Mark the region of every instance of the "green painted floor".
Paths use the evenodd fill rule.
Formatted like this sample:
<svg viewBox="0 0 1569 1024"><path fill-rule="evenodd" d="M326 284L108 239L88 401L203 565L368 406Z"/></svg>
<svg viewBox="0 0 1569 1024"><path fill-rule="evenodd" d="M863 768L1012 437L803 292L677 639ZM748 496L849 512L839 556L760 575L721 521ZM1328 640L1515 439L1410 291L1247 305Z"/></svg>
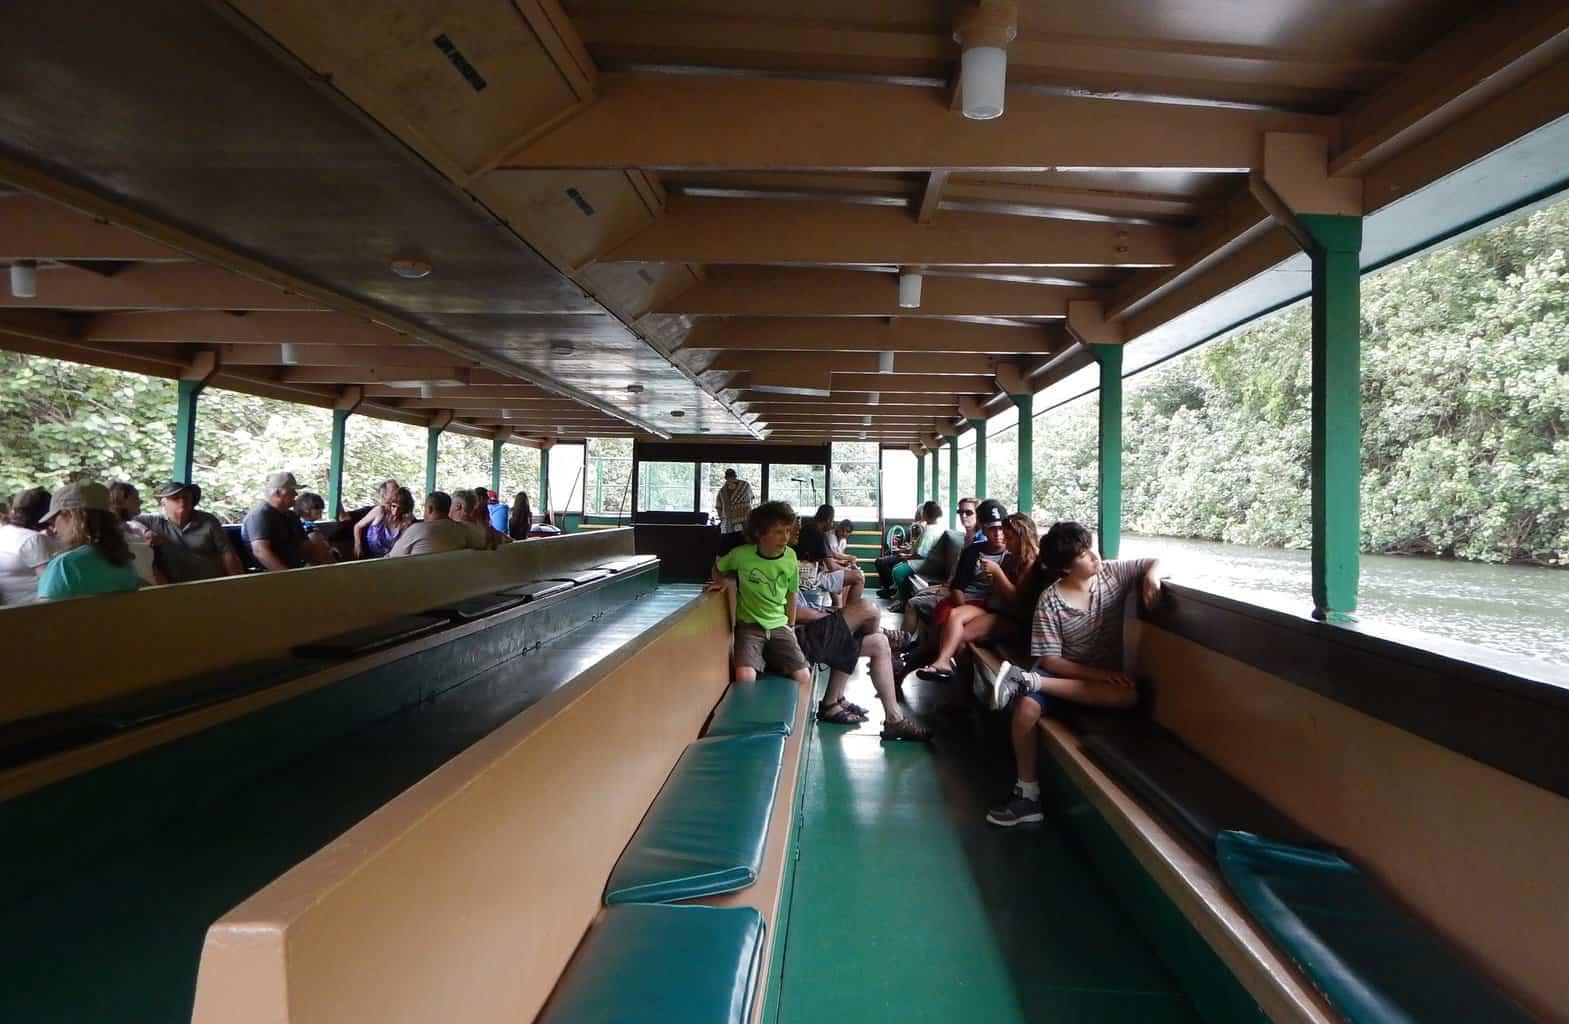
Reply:
<svg viewBox="0 0 1569 1024"><path fill-rule="evenodd" d="M983 741L954 684L923 683L910 676L905 689L908 704L938 732L935 745L879 742L881 712L862 664L849 696L873 710L872 721L855 728L812 725L798 811L797 857L780 926L782 939L767 1011L769 1024L804 1024L852 1018L865 1022L1197 1022L1199 1017L1077 847L1051 822L1004 831L984 824L984 810L1012 784L1006 750Z"/></svg>

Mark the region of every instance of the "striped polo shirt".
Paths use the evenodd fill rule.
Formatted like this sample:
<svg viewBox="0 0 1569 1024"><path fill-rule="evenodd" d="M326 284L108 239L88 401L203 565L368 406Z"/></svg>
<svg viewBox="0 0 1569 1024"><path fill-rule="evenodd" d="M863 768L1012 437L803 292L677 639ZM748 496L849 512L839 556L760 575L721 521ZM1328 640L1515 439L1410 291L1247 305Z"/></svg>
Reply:
<svg viewBox="0 0 1569 1024"><path fill-rule="evenodd" d="M1033 657L1059 656L1079 664L1101 668L1118 669L1121 663L1125 599L1147 568L1154 563L1154 559L1132 559L1104 562L1100 571L1089 584L1089 605L1083 610L1072 607L1062 599L1055 583L1041 594L1032 619L1031 652Z"/></svg>

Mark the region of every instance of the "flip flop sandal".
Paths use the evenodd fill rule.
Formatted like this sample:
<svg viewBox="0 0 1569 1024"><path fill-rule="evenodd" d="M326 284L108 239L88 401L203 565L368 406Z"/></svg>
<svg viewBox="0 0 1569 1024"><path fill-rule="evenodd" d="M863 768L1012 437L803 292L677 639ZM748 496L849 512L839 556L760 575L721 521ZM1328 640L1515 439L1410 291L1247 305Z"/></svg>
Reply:
<svg viewBox="0 0 1569 1024"><path fill-rule="evenodd" d="M840 705L852 713L860 716L864 719L870 714L867 709L851 702L847 699L841 699Z"/></svg>
<svg viewBox="0 0 1569 1024"><path fill-rule="evenodd" d="M864 716L859 716L852 712L840 701L826 708L820 704L817 711L816 720L821 723L841 725L854 725L861 724L866 720Z"/></svg>
<svg viewBox="0 0 1569 1024"><path fill-rule="evenodd" d="M948 681L954 678L954 672L950 669L941 669L928 666L917 670L916 673L917 677L923 680L937 682Z"/></svg>

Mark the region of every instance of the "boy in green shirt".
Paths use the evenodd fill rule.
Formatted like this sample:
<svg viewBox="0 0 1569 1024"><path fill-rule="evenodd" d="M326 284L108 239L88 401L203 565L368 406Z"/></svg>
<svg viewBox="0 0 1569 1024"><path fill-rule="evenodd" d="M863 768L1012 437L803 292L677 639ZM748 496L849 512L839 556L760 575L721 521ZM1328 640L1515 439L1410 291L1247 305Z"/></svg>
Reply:
<svg viewBox="0 0 1569 1024"><path fill-rule="evenodd" d="M810 682L810 668L794 633L798 579L798 559L787 543L797 518L792 506L783 502L768 502L754 509L748 516L746 534L757 541L735 547L717 560L713 575L715 588L723 587L722 574L733 573L738 581L734 641L737 683L752 681L765 670L796 679L800 683Z"/></svg>

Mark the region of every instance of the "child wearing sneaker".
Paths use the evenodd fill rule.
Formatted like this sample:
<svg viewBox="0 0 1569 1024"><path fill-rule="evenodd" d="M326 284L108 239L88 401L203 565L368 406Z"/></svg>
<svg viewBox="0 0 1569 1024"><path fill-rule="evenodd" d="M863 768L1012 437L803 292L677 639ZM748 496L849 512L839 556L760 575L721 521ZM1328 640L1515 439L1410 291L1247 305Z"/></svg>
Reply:
<svg viewBox="0 0 1569 1024"><path fill-rule="evenodd" d="M1051 697L1101 707L1127 708L1138 702L1136 682L1121 670L1125 597L1136 584L1145 607L1153 607L1160 595L1159 562L1153 559L1103 561L1095 550L1089 529L1076 522L1058 522L1052 526L1041 543L1039 562L1043 579L1050 581L1041 594L1032 619L1030 655L1036 659L1033 670L1003 663L993 683L992 707L1001 707L1013 700L1011 736L1018 778L1009 801L987 813L987 822L1004 827L1042 820L1039 783L1036 774L1036 726Z"/></svg>
<svg viewBox="0 0 1569 1024"><path fill-rule="evenodd" d="M716 560L711 589L724 589L723 574L733 573L738 581L734 633L735 682L751 682L760 672L771 671L805 684L810 682L810 670L794 631L799 574L798 559L788 543L797 518L790 504L775 501L758 506L748 515L746 536L756 542L739 545Z"/></svg>

